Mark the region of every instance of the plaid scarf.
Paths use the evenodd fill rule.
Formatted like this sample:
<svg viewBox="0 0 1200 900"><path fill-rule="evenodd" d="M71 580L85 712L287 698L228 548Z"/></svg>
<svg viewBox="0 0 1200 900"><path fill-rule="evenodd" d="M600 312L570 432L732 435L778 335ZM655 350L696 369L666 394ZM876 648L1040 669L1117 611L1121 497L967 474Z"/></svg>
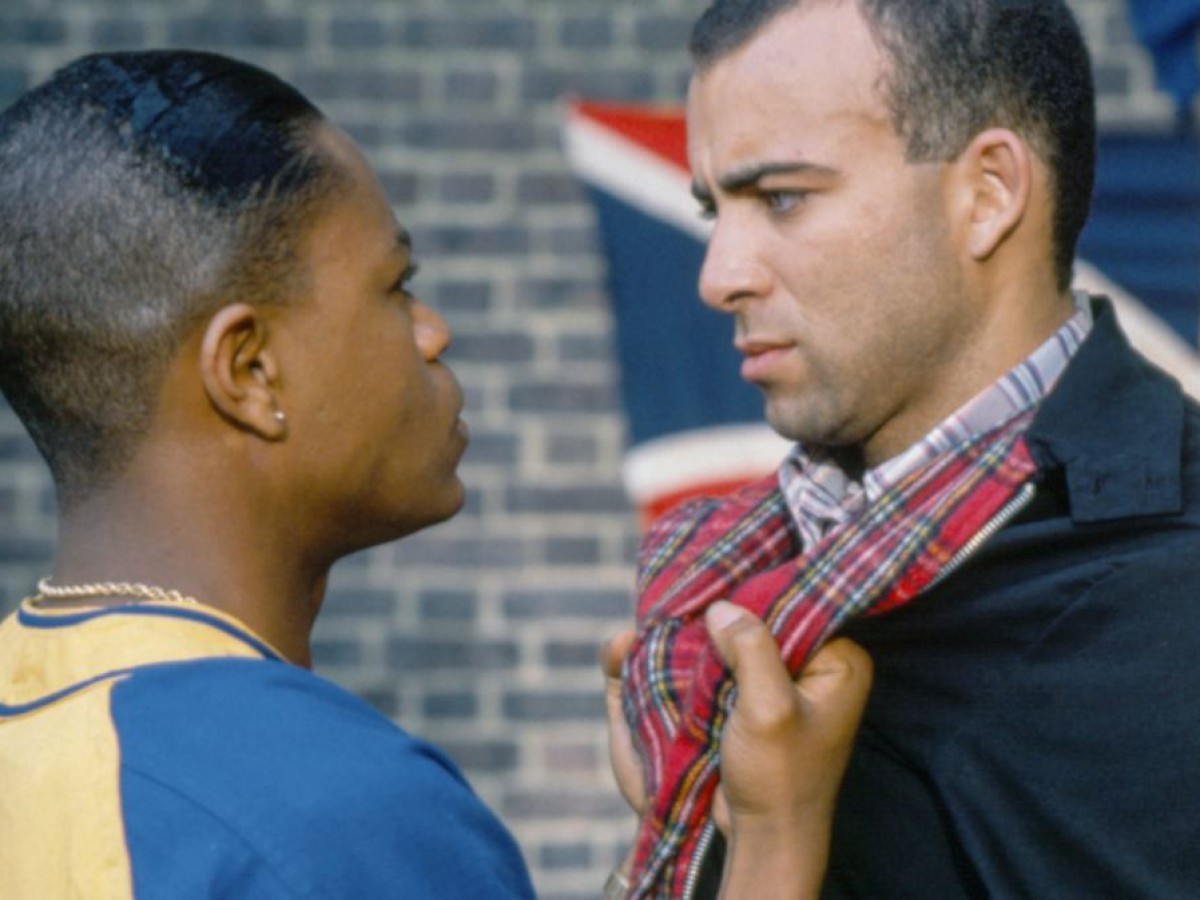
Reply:
<svg viewBox="0 0 1200 900"><path fill-rule="evenodd" d="M1001 516L1036 469L1022 436L1033 414L1028 412L933 459L885 492L855 519L836 527L804 555L774 475L725 498L694 501L659 519L648 532L639 561L638 635L624 667L624 711L643 763L650 803L638 835L630 900L682 897L697 857L719 775L718 736L736 697L736 685L707 637L702 612L717 599L728 599L762 616L775 635L789 671L797 675L811 656L850 616L887 611L908 602L933 583L953 559L990 535L983 526Z"/></svg>

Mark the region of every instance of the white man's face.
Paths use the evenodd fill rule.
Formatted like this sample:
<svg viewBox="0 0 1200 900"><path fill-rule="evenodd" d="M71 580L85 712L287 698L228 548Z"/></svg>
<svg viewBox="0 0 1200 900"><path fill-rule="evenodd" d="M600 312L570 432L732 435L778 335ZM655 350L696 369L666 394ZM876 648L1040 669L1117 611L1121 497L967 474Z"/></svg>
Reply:
<svg viewBox="0 0 1200 900"><path fill-rule="evenodd" d="M871 466L903 450L959 405L954 379L980 327L963 292L958 256L947 211L946 165L909 163L879 89L885 60L853 3L809 5L780 14L745 45L694 77L688 103L689 152L698 198L716 220L699 283L706 304L734 315L736 344L745 357L741 376L763 389L768 420L782 435L814 446L860 445Z"/></svg>

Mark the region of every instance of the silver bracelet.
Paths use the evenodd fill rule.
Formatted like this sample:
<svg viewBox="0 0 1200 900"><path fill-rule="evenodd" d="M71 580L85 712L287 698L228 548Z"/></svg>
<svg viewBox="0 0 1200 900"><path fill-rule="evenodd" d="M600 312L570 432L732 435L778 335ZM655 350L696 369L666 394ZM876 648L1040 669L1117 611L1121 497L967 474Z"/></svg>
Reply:
<svg viewBox="0 0 1200 900"><path fill-rule="evenodd" d="M626 876L618 869L614 869L609 875L604 885L603 900L625 900L629 890L630 884Z"/></svg>

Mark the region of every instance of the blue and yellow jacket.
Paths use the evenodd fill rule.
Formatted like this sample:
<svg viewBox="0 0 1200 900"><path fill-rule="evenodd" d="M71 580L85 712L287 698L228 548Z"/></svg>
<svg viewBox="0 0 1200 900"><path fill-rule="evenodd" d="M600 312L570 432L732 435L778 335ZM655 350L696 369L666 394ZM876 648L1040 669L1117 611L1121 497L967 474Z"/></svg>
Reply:
<svg viewBox="0 0 1200 900"><path fill-rule="evenodd" d="M83 610L48 610L27 602L0 626L0 896L9 900L193 898L533 897L528 876L514 842L438 749L407 734L365 703L306 670L290 664L237 620L205 607L152 603Z"/></svg>

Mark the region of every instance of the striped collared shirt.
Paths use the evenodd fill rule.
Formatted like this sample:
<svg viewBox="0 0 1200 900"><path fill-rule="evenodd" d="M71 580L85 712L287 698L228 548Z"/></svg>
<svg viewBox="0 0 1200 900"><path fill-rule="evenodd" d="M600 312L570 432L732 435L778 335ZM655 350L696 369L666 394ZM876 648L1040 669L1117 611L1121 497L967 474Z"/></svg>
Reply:
<svg viewBox="0 0 1200 900"><path fill-rule="evenodd" d="M826 452L818 448L810 452L798 444L785 459L779 471L779 483L806 548L811 547L834 526L853 519L888 488L944 452L984 432L997 427L1034 406L1047 396L1092 327L1092 315L1087 294L1075 293L1076 311L1055 333L1024 360L953 413L911 448L865 472L860 482L850 477Z"/></svg>

